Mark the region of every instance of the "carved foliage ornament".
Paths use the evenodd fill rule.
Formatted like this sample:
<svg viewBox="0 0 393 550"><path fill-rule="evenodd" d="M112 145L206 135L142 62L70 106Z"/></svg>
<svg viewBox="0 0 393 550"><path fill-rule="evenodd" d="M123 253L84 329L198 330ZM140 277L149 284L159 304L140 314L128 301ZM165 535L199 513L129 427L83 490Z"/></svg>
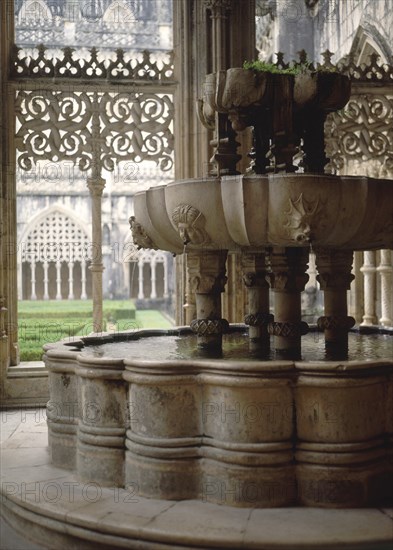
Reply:
<svg viewBox="0 0 393 550"><path fill-rule="evenodd" d="M204 228L205 224L205 218L201 212L196 208L190 205L184 204L179 204L174 210L172 214L172 219L179 233L180 237L185 245L189 244L196 245L204 245L208 244L212 241Z"/></svg>

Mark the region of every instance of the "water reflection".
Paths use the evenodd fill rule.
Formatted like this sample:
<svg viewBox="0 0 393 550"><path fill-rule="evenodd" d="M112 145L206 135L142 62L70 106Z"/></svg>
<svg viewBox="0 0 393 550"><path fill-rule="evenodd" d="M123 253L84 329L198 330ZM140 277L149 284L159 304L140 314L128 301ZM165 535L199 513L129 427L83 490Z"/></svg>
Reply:
<svg viewBox="0 0 393 550"><path fill-rule="evenodd" d="M313 361L340 360L360 360L393 359L393 339L391 335L373 334L360 334L350 333L348 341L348 353L344 350L330 345L325 347L324 335L320 333L310 333L303 337L301 354L295 351L290 354L274 351L274 339L271 340L271 349L261 346L256 343L250 343L246 332L234 332L223 337L223 349L218 351L206 350L197 348L197 338L194 334L149 336L140 338L136 340L111 342L100 345L95 341L95 345L87 346L82 350L82 354L91 356L121 358L136 360L167 360L212 359L246 361L251 360L265 360L283 359Z"/></svg>

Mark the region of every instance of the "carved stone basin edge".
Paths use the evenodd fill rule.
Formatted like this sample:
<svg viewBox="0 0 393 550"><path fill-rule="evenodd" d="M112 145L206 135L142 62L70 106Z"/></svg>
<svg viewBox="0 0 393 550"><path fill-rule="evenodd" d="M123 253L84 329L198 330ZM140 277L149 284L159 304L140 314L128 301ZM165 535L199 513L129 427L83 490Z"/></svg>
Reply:
<svg viewBox="0 0 393 550"><path fill-rule="evenodd" d="M178 500L194 498L224 504L219 487L233 488L232 497L224 503L236 506L250 506L250 497L254 507L273 507L300 504L312 506L347 507L382 504L388 496L393 438L392 412L393 360L324 362L316 364L286 361L260 362L222 362L214 360L154 361L81 356L77 347L71 352L63 341L46 348L45 361L49 372L50 396L47 415L51 458L54 465L75 471L80 481L112 486L137 488L140 496Z"/></svg>
<svg viewBox="0 0 393 550"><path fill-rule="evenodd" d="M314 246L360 250L393 248L393 181L359 176L340 176L305 174L270 174L272 175L228 176L221 178L196 178L192 180L181 180L136 194L134 206L138 230L133 229L134 243L145 248L153 247L178 253L194 249L204 249L237 251L243 248L277 246L295 247Z"/></svg>

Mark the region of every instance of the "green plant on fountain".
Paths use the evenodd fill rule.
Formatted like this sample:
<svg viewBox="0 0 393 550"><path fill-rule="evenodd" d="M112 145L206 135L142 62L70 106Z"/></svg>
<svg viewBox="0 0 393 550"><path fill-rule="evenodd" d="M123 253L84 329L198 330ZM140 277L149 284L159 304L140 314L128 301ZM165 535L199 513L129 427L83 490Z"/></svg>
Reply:
<svg viewBox="0 0 393 550"><path fill-rule="evenodd" d="M226 113L235 131L240 131L249 126L253 127L253 151L249 154L253 160L252 170L259 175L269 172L294 172L298 169L293 163L293 158L301 146L304 154L303 165L305 172L324 173L324 168L328 161L324 152L324 124L328 113L340 109L347 103L350 93L350 82L348 77L337 72L335 68L321 66L316 69L307 59L303 51L299 63L292 66L277 65L259 60L245 61L242 68L235 68L208 75L205 81L205 91L203 99L199 103L199 116L204 125L209 128L217 127L214 113ZM232 162L238 162L234 155Z"/></svg>

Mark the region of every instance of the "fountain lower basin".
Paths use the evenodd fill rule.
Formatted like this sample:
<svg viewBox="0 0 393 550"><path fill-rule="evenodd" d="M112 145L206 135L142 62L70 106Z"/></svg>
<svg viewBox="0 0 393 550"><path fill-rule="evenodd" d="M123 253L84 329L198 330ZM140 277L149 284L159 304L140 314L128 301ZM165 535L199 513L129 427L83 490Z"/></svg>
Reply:
<svg viewBox="0 0 393 550"><path fill-rule="evenodd" d="M337 507L354 507L386 503L390 484L393 435L392 415L393 377L393 361L384 359L321 361L212 359L197 357L187 359L149 355L149 339L153 337L175 339L175 347L181 348L190 331L186 328L175 331L142 331L136 334L117 334L114 339L141 338L146 358L132 357L132 341L126 342L130 347L121 357L110 351L111 336L86 341L87 347L81 341L46 345L45 360L49 371L51 400L48 405L49 446L54 465L76 471L82 481L127 488L145 497L174 500L193 499L245 507L276 507L294 505ZM239 340L245 328L231 327L232 337Z"/></svg>

